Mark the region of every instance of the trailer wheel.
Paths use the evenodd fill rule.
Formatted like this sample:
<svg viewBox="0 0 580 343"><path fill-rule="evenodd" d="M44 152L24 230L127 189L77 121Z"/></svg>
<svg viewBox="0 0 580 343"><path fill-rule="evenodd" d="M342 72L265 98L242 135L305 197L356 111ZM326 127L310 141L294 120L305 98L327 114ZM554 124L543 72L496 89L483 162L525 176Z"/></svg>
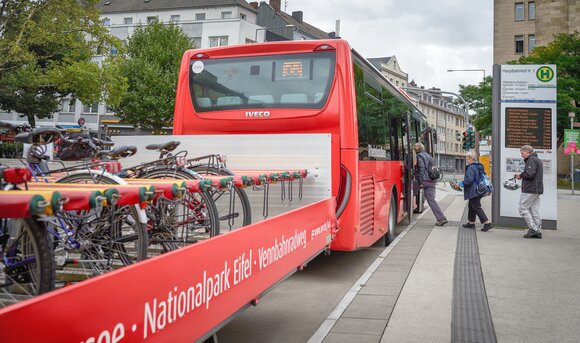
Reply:
<svg viewBox="0 0 580 343"><path fill-rule="evenodd" d="M397 219L397 209L396 200L397 196L393 193L391 196L388 219L388 232L386 235L386 244L387 246L393 242L395 238L395 230Z"/></svg>

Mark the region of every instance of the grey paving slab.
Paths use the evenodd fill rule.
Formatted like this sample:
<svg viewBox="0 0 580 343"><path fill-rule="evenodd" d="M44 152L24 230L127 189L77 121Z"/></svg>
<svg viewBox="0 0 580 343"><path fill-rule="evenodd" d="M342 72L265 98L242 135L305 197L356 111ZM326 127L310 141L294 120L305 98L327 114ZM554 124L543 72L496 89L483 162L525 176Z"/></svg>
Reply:
<svg viewBox="0 0 580 343"><path fill-rule="evenodd" d="M377 271L399 271L403 272L404 271L407 275L410 270L411 270L412 264L391 263L382 263L377 267Z"/></svg>
<svg viewBox="0 0 580 343"><path fill-rule="evenodd" d="M579 342L580 333L580 264L580 198L569 198L558 194L558 230L544 230L543 239L539 240L522 239L523 230L497 228L486 234L477 231L483 273L492 317L499 342Z"/></svg>
<svg viewBox="0 0 580 343"><path fill-rule="evenodd" d="M323 341L323 343L351 343L355 342L360 343L379 343L381 336L379 335L355 334L341 333L337 333L331 332Z"/></svg>
<svg viewBox="0 0 580 343"><path fill-rule="evenodd" d="M387 319L389 318L396 301L396 295L360 295L356 297L343 314L343 317L348 318Z"/></svg>
<svg viewBox="0 0 580 343"><path fill-rule="evenodd" d="M372 285L367 285L364 287L362 287L358 294L361 295L391 295L398 296L402 288L402 285L388 285L374 284Z"/></svg>
<svg viewBox="0 0 580 343"><path fill-rule="evenodd" d="M336 325L332 328L331 333L343 333L356 334L377 335L381 335L387 323L387 319L368 319L346 318L342 317L337 321Z"/></svg>
<svg viewBox="0 0 580 343"><path fill-rule="evenodd" d="M445 227L445 229L434 228L425 242L408 276L389 321L381 342L410 342L414 343L433 342L451 342L451 308L453 273L453 269L457 235L457 227ZM447 213L449 207L444 211Z"/></svg>

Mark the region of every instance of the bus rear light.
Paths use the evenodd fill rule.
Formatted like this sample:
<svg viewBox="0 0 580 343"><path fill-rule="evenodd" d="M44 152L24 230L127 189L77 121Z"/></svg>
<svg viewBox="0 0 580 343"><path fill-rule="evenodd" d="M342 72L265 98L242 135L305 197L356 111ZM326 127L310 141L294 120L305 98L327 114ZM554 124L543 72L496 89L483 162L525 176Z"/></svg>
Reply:
<svg viewBox="0 0 580 343"><path fill-rule="evenodd" d="M209 57L209 56L203 53L197 53L192 56L192 59L208 59Z"/></svg>
<svg viewBox="0 0 580 343"><path fill-rule="evenodd" d="M352 182L352 178L350 173L345 166L341 164L340 173L340 182L337 197L337 208L336 213L338 219L345 209L350 197Z"/></svg>
<svg viewBox="0 0 580 343"><path fill-rule="evenodd" d="M327 44L323 44L315 48L314 51L331 51L336 50L336 48Z"/></svg>

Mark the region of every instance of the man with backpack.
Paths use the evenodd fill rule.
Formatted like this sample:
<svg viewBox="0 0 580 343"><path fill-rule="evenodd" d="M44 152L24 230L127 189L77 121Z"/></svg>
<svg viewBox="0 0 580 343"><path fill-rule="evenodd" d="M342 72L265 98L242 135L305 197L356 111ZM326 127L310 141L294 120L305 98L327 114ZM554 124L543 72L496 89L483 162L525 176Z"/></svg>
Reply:
<svg viewBox="0 0 580 343"><path fill-rule="evenodd" d="M486 215L481 205L481 198L487 195L485 189L481 189L480 185L485 173L483 165L479 162L476 154L472 151L468 151L466 154L466 162L467 164L463 181L459 182L459 186L464 189L464 199L468 201L468 223L463 224L463 227L475 229L475 221L477 216L482 224L484 224L483 228L480 230L486 232L493 228L493 225Z"/></svg>
<svg viewBox="0 0 580 343"><path fill-rule="evenodd" d="M516 179L522 179L522 192L519 205L519 211L526 223L529 229L527 233L522 237L527 238L542 238L542 220L539 213L540 199L540 195L543 194L543 163L534 151L532 146L525 145L520 148L521 155L525 162L525 167L523 173L514 175Z"/></svg>
<svg viewBox="0 0 580 343"><path fill-rule="evenodd" d="M433 158L425 151L425 146L421 143L415 143L414 148L417 155L416 176L416 180L420 188L424 190L425 197L437 221L435 225L442 226L448 223L448 222L436 200L436 181L440 176L439 171L435 166Z"/></svg>

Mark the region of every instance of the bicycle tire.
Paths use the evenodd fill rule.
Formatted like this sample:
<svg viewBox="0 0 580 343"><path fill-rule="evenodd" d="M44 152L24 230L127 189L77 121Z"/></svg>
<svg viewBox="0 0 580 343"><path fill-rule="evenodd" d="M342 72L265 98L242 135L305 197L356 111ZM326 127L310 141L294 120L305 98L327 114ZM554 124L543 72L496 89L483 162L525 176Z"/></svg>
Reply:
<svg viewBox="0 0 580 343"><path fill-rule="evenodd" d="M117 213L113 213L113 226L112 230L113 236L112 240L114 252L123 265L127 265L135 263L148 258L147 250L149 241L146 224L140 222L139 209L137 204L120 208L116 208ZM94 174L89 172L83 172L66 176L56 181L58 183L79 183L94 184ZM114 178L101 174L99 177L100 184L120 184ZM108 235L101 226L100 232L92 233L92 237L99 237L103 240ZM109 208L103 208L102 217L108 220L112 217ZM120 221L127 225L125 226L119 226Z"/></svg>
<svg viewBox="0 0 580 343"><path fill-rule="evenodd" d="M24 218L13 220L3 220L2 229L6 229L9 222L14 224L12 232L16 240L9 246L5 246L4 253L11 251L18 254L10 257L16 260L21 261L26 260L28 255L34 261L20 266L16 268L11 268L5 264L6 260L2 257L0 264L2 271L0 278L0 307L4 307L20 300L24 300L31 297L48 292L54 289L55 281L55 272L54 253L48 232L42 223L33 218ZM2 230L1 234L7 234L6 230Z"/></svg>
<svg viewBox="0 0 580 343"><path fill-rule="evenodd" d="M201 236L201 239L213 237L220 234L220 226L217 209L212 197L207 191L196 193L188 193L186 200L188 205L188 209L194 211L198 217L191 223L199 225L196 230L205 230L209 237L205 237ZM161 167L148 170L144 175L140 175L140 177L156 179L165 179L169 178L181 180L189 180L196 179L195 175L188 170L171 168L170 172L166 167ZM169 232L163 228L148 228L154 230L152 240L158 239L163 246L165 250L173 250L180 247L180 245L186 245L191 242L178 235L173 231ZM188 232L185 232L186 237Z"/></svg>
<svg viewBox="0 0 580 343"><path fill-rule="evenodd" d="M246 226L252 223L251 205L249 199L245 190L240 188L234 187L234 189L237 199L235 203L241 207L242 219L242 226ZM217 175L230 176L235 175L227 169L212 167L214 166L198 165L187 168L201 175ZM228 220L227 216L229 215L229 202L225 201L225 204L220 204L224 201L219 201L223 195L224 191L215 190L212 195L221 218L226 218L224 220ZM238 213L235 209L233 213Z"/></svg>

